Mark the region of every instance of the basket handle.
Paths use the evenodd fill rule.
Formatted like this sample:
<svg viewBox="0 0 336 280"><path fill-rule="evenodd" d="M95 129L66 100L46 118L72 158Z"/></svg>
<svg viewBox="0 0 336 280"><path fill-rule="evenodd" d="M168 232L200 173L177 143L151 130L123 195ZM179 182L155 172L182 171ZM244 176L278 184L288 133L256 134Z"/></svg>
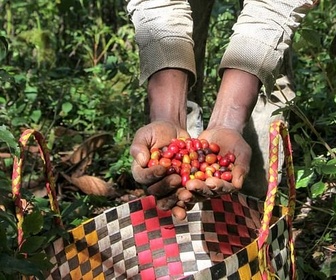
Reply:
<svg viewBox="0 0 336 280"><path fill-rule="evenodd" d="M45 139L41 133L35 130L31 129L26 129L21 135L19 140L20 148L20 157L14 157L13 169L12 176L12 190L13 198L15 205L18 229L18 243L20 247L23 242L23 231L22 227L24 216L24 211L22 206L21 193L22 170L23 166L24 156L24 149L27 145L29 138L33 136L38 145L40 156L43 162L45 167L45 171L46 183L45 185L47 192L50 204L51 210L56 213L55 221L56 225L63 226L60 216L60 212L55 189L55 181L50 160L50 155L46 143Z"/></svg>
<svg viewBox="0 0 336 280"><path fill-rule="evenodd" d="M268 185L268 189L264 205L264 212L261 224L258 241L260 249L265 243L269 234L272 213L275 203L276 194L278 190L278 170L279 164L278 160L280 139L282 139L284 149L285 161L287 180L287 184L289 188L288 211L288 215L290 226L292 221L295 209L296 191L294 172L292 152L291 144L288 130L283 121L279 120L272 123L270 127L270 133L269 137L270 141L269 146L269 164Z"/></svg>
<svg viewBox="0 0 336 280"><path fill-rule="evenodd" d="M289 196L287 208L287 220L289 227L289 244L291 265L292 279L296 279L296 274L294 248L294 243L291 229L295 209L296 191L291 143L290 140L288 129L282 120L279 120L272 123L270 127L269 159L268 189L264 205L264 212L258 237L259 257L262 262L260 267L263 267L263 279L269 279L269 275L272 274L273 269L267 257L267 239L269 235L272 212L275 205L275 199L278 189L278 170L279 164L278 159L280 150L279 149L280 138L282 140L284 151L287 180L287 184L289 189Z"/></svg>

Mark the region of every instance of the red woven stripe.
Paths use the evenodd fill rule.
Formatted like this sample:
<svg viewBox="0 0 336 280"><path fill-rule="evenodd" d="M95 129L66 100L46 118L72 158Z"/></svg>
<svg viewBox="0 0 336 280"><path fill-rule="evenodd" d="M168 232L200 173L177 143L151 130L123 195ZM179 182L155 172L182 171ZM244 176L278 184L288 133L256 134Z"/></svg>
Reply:
<svg viewBox="0 0 336 280"><path fill-rule="evenodd" d="M133 226L136 226L143 223L145 218L144 217L144 212L142 211L136 211L138 212L134 212L130 214L131 221Z"/></svg>
<svg viewBox="0 0 336 280"><path fill-rule="evenodd" d="M141 200L142 210L133 212L130 215L133 226L137 225L138 226L144 225L144 231L140 232L134 234L135 240L135 247L140 248L138 252L138 260L139 266L143 268L140 273L142 279L156 279L158 278L155 272L160 270L160 267L168 268L170 276L183 276L183 268L182 263L178 261L174 262L168 262L172 260L179 260L180 256L180 252L178 244L174 240L176 236L176 232L173 223L167 224L167 217L171 216L171 211L162 211L157 209L154 197L150 196ZM149 214L153 217L148 218Z"/></svg>

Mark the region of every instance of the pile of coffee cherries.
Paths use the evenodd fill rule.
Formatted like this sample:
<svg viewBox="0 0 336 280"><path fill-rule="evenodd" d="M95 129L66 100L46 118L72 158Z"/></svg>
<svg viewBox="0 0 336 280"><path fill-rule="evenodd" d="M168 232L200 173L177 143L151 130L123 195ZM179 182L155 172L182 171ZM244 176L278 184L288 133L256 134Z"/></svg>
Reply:
<svg viewBox="0 0 336 280"><path fill-rule="evenodd" d="M157 165L163 166L167 168L167 174L179 174L182 178L182 185L185 186L187 181L194 179L205 180L210 177L216 177L229 182L232 180L232 171L235 160L235 155L229 152L223 156L219 155L220 149L219 144L211 143L204 139L190 138L185 139L179 138L177 139L173 139L169 145L161 148L151 148L151 157L147 166L150 167Z"/></svg>

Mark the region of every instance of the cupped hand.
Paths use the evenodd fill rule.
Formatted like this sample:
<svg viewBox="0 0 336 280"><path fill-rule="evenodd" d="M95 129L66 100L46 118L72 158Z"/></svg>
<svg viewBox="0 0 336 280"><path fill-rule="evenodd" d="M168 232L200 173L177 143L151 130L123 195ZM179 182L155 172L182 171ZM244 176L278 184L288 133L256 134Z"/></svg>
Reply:
<svg viewBox="0 0 336 280"><path fill-rule="evenodd" d="M132 173L135 180L139 183L147 186L147 190L149 194L154 195L157 199L157 203L158 207L164 210L168 210L174 208L178 210L177 213L183 209L176 205L177 201L177 192L181 187L181 178L178 174L166 175L167 169L161 165L153 166L148 169L147 165L150 158L150 150L153 148L161 148L169 145L169 144L173 138L186 138L190 137L186 130L172 123L164 121L155 121L139 129L136 133L130 148L130 153L133 158L132 169Z"/></svg>
<svg viewBox="0 0 336 280"><path fill-rule="evenodd" d="M212 196L220 195L226 193L237 191L241 189L245 178L249 172L251 156L251 149L239 132L235 130L226 128L218 127L219 128L214 128L203 131L198 138L201 139L206 139L209 143L213 142L218 144L220 147L220 155L224 155L229 152L233 153L236 157L232 173L232 178L231 183L218 178L212 177L208 178L204 181L198 180L197 179L189 180L186 184L185 190L179 192L179 203L177 204L183 205L211 197Z"/></svg>

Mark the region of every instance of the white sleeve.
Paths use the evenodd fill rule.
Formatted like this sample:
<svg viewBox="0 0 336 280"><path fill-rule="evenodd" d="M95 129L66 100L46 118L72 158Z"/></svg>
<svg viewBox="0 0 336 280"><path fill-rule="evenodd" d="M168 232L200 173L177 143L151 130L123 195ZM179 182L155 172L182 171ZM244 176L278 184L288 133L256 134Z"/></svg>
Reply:
<svg viewBox="0 0 336 280"><path fill-rule="evenodd" d="M191 9L188 0L128 0L127 9L135 28L135 36L136 42L139 48L140 64L140 84L144 83L150 76L159 70L166 68L180 68L188 71L191 75L191 83L193 83L192 79L195 79L196 73L195 59L193 50L194 44L192 37L193 27L193 23L191 15Z"/></svg>
<svg viewBox="0 0 336 280"><path fill-rule="evenodd" d="M270 93L273 89L275 79L278 78L279 70L282 63L285 50L289 48L294 33L307 13L313 6L313 1L309 0L245 0L242 12L233 28L234 32L231 37L227 48L222 58L220 66L220 75L225 68L233 68L242 70L253 74L257 76L265 86L267 93Z"/></svg>

